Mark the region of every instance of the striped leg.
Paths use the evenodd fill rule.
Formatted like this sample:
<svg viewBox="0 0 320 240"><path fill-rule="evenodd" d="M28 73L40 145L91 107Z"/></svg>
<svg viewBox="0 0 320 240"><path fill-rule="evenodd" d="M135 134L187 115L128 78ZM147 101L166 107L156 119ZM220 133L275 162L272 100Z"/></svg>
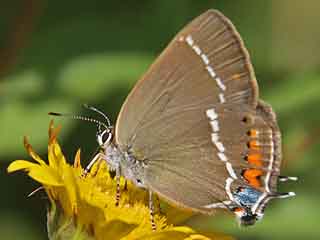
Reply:
<svg viewBox="0 0 320 240"><path fill-rule="evenodd" d="M154 208L153 199L153 195L152 191L149 190L149 205L150 215L150 219L153 232L154 231L156 230L156 226L154 216Z"/></svg>
<svg viewBox="0 0 320 240"><path fill-rule="evenodd" d="M99 153L94 156L94 157L87 166L81 176L82 177L86 177L90 171L92 167L96 162L101 160L102 158L103 160L103 154L101 153Z"/></svg>
<svg viewBox="0 0 320 240"><path fill-rule="evenodd" d="M117 206L119 205L120 197L120 168L118 168L120 167L116 168L116 201L115 205Z"/></svg>

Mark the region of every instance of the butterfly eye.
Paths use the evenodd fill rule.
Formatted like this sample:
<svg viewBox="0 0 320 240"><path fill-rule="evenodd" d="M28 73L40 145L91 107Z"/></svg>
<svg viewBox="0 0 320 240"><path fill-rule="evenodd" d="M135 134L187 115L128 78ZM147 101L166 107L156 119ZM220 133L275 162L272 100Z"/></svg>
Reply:
<svg viewBox="0 0 320 240"><path fill-rule="evenodd" d="M112 137L112 134L110 130L108 129L107 129L103 131L98 131L97 136L97 140L98 144L102 147L106 146L110 141Z"/></svg>

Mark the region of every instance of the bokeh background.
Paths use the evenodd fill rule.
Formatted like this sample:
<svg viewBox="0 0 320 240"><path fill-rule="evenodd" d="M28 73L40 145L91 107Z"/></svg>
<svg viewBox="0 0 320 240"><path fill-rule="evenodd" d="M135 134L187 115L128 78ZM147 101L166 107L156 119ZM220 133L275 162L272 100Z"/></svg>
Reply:
<svg viewBox="0 0 320 240"><path fill-rule="evenodd" d="M38 185L22 173L7 175L6 168L13 159L29 159L23 147L22 138L26 135L36 150L45 157L47 148L47 130L50 118L46 112L55 111L86 115L90 114L80 106L85 102L103 109L114 121L122 103L132 87L170 40L184 25L207 9L216 8L229 17L237 27L250 51L260 88L261 97L272 104L277 113L283 136L284 157L282 174L299 176L299 182L282 185L279 189L296 191L297 198L273 202L268 206L264 220L250 228L239 228L231 215L222 214L214 217L196 217L188 222L196 228L223 232L240 239L320 239L320 163L319 159L320 148L320 63L320 1L278 0L210 0L195 1L187 0L94 1L2 0L0 10L0 198L0 239L46 239L46 212L47 204L42 193L26 198ZM88 159L96 148L95 135L95 126L82 122L65 119L55 119L63 127L60 138L65 153L71 160L77 148L81 147L84 157Z"/></svg>

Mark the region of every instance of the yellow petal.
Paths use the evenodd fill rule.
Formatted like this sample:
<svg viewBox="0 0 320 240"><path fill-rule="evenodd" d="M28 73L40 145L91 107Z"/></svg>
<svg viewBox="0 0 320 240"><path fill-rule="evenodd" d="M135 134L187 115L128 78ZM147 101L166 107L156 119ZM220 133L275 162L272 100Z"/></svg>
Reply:
<svg viewBox="0 0 320 240"><path fill-rule="evenodd" d="M190 234L196 232L192 229L188 227L183 226L180 226L176 227L170 228L170 232L172 230L185 233L188 234Z"/></svg>
<svg viewBox="0 0 320 240"><path fill-rule="evenodd" d="M57 170L59 170L59 168L66 164L66 161L64 156L58 143L56 141L54 142L48 146L48 156L49 166Z"/></svg>
<svg viewBox="0 0 320 240"><path fill-rule="evenodd" d="M8 173L14 172L15 171L28 169L28 170L33 167L38 166L39 166L38 164L34 163L24 160L16 160L10 164L7 169Z"/></svg>
<svg viewBox="0 0 320 240"><path fill-rule="evenodd" d="M198 234L192 234L188 237L184 239L187 240L210 240L212 239L205 236Z"/></svg>
<svg viewBox="0 0 320 240"><path fill-rule="evenodd" d="M135 224L128 224L128 223L117 220L113 220L104 225L103 227L99 228L95 235L96 235L97 240L112 239L128 239L126 236L137 227L139 226Z"/></svg>
<svg viewBox="0 0 320 240"><path fill-rule="evenodd" d="M27 170L29 170L29 171L28 175L35 180L43 184L43 185L54 186L62 186L63 184L62 180L58 173L59 172L54 171L52 168L45 166L36 165Z"/></svg>
<svg viewBox="0 0 320 240"><path fill-rule="evenodd" d="M35 180L45 185L54 186L61 186L62 184L61 178L59 177L58 173L51 168L46 165L44 166L27 161L23 160L17 160L13 162L8 166L7 170L9 173L20 170L24 170L28 172L28 175L34 179Z"/></svg>
<svg viewBox="0 0 320 240"><path fill-rule="evenodd" d="M182 240L187 240L185 239L191 240L192 238L188 238L193 235L197 235L202 237L204 238L194 238L196 240L210 240L209 238L205 238L204 236L197 234L191 229L187 227L171 227L169 228L159 232L152 232L142 237L138 238L140 240L163 240L167 239Z"/></svg>
<svg viewBox="0 0 320 240"><path fill-rule="evenodd" d="M71 166L67 165L60 169L63 171L64 183L68 195L72 210L72 211L75 215L77 212L77 200L78 196L77 187L77 179L75 178L80 178L79 176L75 176L73 170Z"/></svg>
<svg viewBox="0 0 320 240"><path fill-rule="evenodd" d="M78 151L77 151L75 156L74 161L73 167L77 169L81 169L82 167L81 168L81 163L80 159L81 151L79 148Z"/></svg>

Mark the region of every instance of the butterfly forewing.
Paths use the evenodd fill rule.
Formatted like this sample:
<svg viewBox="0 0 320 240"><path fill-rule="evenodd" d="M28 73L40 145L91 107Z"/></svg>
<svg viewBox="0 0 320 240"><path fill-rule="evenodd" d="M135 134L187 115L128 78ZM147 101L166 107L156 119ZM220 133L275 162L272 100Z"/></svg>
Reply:
<svg viewBox="0 0 320 240"><path fill-rule="evenodd" d="M254 113L257 105L258 91L257 85L248 54L234 26L219 12L210 10L194 20L179 33L136 85L127 98L120 112L116 126L116 143L122 151L130 151L137 160L143 160L146 164L145 177L147 187L156 192L168 200L183 206L201 211L203 206L228 199L228 194L225 189L225 180L231 175L222 159L228 157L228 150L215 147L212 141L213 126L210 121L207 111L215 108L217 114L223 116L226 107L231 103ZM236 135L229 131L229 136L237 145ZM238 151L239 158L243 151ZM215 130L220 131L219 125ZM226 129L228 125L220 127ZM239 159L230 160L239 161Z"/></svg>

